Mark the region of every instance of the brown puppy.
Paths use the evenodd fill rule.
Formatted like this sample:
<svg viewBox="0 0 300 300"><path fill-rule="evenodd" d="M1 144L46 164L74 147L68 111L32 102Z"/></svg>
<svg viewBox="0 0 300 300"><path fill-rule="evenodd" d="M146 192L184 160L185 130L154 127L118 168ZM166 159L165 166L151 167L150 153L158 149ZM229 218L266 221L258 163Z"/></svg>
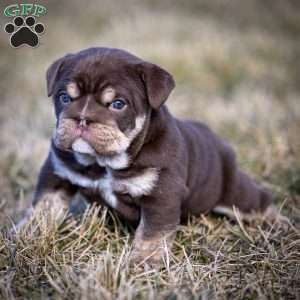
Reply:
<svg viewBox="0 0 300 300"><path fill-rule="evenodd" d="M57 202L66 203L72 196L79 192L89 201L105 204L128 220L138 224L135 236L132 257L136 263L148 258L148 263L155 264L160 262L164 241L171 243L176 227L189 213L197 215L213 210L222 213L230 213L232 206L236 206L241 212L248 213L255 211L264 212L272 201L270 194L257 185L246 175L238 169L232 148L201 123L176 120L163 105L175 85L173 78L168 72L153 64L144 61L122 50L105 48L91 48L75 54L69 54L53 63L47 73L48 95L53 97L57 121L49 155L41 170L33 204L35 205L42 199L53 199Z"/></svg>

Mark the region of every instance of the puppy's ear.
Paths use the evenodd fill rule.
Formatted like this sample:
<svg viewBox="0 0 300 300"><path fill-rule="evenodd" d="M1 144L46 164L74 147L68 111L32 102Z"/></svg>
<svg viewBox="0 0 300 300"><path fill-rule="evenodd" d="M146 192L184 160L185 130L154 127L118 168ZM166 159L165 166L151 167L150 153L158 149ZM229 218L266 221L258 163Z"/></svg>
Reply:
<svg viewBox="0 0 300 300"><path fill-rule="evenodd" d="M47 91L48 97L52 96L54 88L55 83L59 77L60 72L64 63L72 54L68 54L63 57L57 60L53 63L51 64L46 73L47 85Z"/></svg>
<svg viewBox="0 0 300 300"><path fill-rule="evenodd" d="M166 71L160 67L154 64L144 62L139 65L142 78L146 87L146 89L150 106L154 109L159 109L162 104L166 101L169 95L175 86L175 82L171 74Z"/></svg>

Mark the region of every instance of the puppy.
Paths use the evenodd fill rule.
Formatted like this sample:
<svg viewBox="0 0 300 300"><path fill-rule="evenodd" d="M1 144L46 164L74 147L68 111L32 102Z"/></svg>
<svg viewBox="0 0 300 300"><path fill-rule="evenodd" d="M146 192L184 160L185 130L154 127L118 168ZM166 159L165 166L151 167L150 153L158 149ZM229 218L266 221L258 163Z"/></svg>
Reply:
<svg viewBox="0 0 300 300"><path fill-rule="evenodd" d="M54 131L49 154L41 170L33 203L34 207L40 200L52 201L51 207L62 206L67 208L69 200L77 193L83 195L87 201L109 206L114 211L131 222L137 224L132 253L132 261L138 263L146 260L151 265L160 264L165 244L170 247L177 225L190 214L197 215L211 211L232 215L234 206L245 214L254 212L269 213L272 197L237 167L234 153L230 146L218 137L205 125L198 122L178 120L171 115L164 104L175 85L173 78L168 72L156 65L145 61L122 50L106 48L90 48L61 58L54 62L47 71L47 82L48 96L52 96L56 115L56 127Z"/></svg>

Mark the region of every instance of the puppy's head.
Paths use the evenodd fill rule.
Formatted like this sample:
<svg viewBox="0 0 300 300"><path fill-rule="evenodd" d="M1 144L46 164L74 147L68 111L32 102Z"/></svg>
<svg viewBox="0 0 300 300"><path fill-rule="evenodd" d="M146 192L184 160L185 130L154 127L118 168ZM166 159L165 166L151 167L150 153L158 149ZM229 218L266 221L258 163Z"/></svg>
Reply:
<svg viewBox="0 0 300 300"><path fill-rule="evenodd" d="M112 156L120 154L127 150L133 141L143 129L150 109L158 110L168 97L174 86L174 82L172 76L160 67L142 60L122 50L106 48L91 48L75 54L70 54L55 61L49 68L47 72L47 82L48 96L53 96L57 121L56 129L54 135L54 143L61 150L96 156Z"/></svg>

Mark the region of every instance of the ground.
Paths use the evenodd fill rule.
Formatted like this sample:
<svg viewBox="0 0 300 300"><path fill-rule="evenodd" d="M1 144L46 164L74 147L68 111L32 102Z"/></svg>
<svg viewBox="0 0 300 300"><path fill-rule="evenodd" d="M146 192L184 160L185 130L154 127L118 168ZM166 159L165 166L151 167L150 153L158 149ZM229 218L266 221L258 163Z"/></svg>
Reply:
<svg viewBox="0 0 300 300"><path fill-rule="evenodd" d="M299 103L300 89L300 40L300 7L297 1L221 1L169 1L89 1L84 4L78 0L65 2L55 1L39 1L49 9L47 15L39 19L47 28L37 49L25 47L14 49L9 46L9 37L3 30L0 35L0 86L1 90L0 137L0 299L6 299L245 299L299 299L300 289L300 107ZM179 117L203 121L231 143L236 150L241 167L274 193L276 205L290 219L292 227L264 223L259 220L246 224L210 214L197 218L190 218L189 222L179 228L173 250L166 256L165 267L159 272L134 270L127 265L131 245L133 230L110 215L105 208L92 207L82 216L52 222L45 218L46 212L40 212L26 228L17 235L13 234L12 225L30 203L39 169L47 153L54 120L51 100L46 98L45 72L50 63L63 54L98 45L123 48L164 67L174 75L177 86L167 103L173 114ZM11 20L1 16L1 27ZM12 2L4 0L1 4L1 9Z"/></svg>

